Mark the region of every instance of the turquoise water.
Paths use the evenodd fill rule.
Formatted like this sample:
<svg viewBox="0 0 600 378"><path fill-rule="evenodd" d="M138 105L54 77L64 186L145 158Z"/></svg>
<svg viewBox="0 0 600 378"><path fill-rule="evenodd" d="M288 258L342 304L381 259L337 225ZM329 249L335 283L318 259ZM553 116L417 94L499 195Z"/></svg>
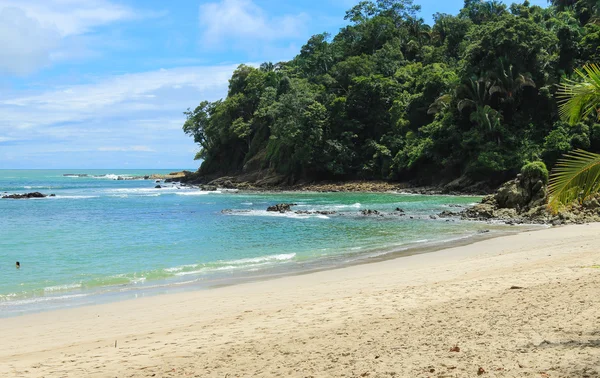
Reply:
<svg viewBox="0 0 600 378"><path fill-rule="evenodd" d="M408 249L415 246L473 236L483 229L499 232L515 229L508 226L429 218L443 210L457 210L480 199L476 197L426 196L402 194L308 193L239 193L228 191L207 192L168 184L162 189L156 189L154 180L113 180L118 175L139 175L170 172L157 170L107 171L30 170L26 171L0 170L0 193L22 193L34 191L57 195L52 198L20 200L0 199L0 316L9 316L34 311L121 299L192 288L201 288L274 274L285 274L358 262L393 251ZM297 203L295 210L315 211L319 210L336 211L335 215L266 213L267 206L282 202ZM405 211L407 216L365 217L359 213L364 209L392 212L398 206ZM83 173L97 177L64 177L68 173ZM15 269L15 261L21 262L22 269Z"/></svg>

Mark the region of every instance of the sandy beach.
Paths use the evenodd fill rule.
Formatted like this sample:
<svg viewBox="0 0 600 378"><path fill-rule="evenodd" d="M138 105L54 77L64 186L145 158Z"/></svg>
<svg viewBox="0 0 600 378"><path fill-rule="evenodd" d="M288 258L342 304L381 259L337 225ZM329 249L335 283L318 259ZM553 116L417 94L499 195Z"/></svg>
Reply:
<svg viewBox="0 0 600 378"><path fill-rule="evenodd" d="M165 295L121 302L0 319L0 377L244 377L267 376L317 377L467 377L479 375L493 377L600 377L600 223L548 229L501 237L441 251L339 269L201 291Z"/></svg>

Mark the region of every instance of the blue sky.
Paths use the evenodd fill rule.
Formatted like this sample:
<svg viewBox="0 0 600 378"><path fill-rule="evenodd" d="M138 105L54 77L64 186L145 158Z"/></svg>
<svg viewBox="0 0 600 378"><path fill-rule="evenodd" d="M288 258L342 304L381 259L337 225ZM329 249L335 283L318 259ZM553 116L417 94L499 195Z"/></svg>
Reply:
<svg viewBox="0 0 600 378"><path fill-rule="evenodd" d="M335 34L344 23L344 13L359 0L201 0L0 0L0 165L0 169L43 168L197 168L198 162L192 161L198 147L181 130L185 108L196 106L201 100L215 100L225 95L229 76L238 64L291 59L311 35L325 31ZM429 21L435 12L456 13L463 5L463 0L416 0L422 7L422 17ZM531 4L546 5L546 0L532 0Z"/></svg>

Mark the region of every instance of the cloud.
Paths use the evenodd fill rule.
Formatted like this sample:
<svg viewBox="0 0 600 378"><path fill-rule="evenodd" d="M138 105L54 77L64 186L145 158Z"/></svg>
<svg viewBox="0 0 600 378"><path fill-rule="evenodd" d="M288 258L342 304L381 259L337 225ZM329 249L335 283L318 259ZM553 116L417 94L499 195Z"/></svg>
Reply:
<svg viewBox="0 0 600 378"><path fill-rule="evenodd" d="M26 15L21 9L15 8L4 8L0 10L0 47L0 70L10 73L21 75L27 74L40 67L47 65L50 61L50 54L53 49L57 48L60 42L60 34L56 28L42 26L38 21Z"/></svg>
<svg viewBox="0 0 600 378"><path fill-rule="evenodd" d="M22 96L15 94L0 99L0 109L3 113L3 119L0 123L0 128L28 129L68 122L77 122L97 118L99 114L105 116L122 112L132 113L138 111L147 111L162 109L172 104L174 97L167 96L168 92L178 93L194 91L206 92L212 90L221 95L225 94L229 77L238 65L228 65L224 66L186 67L122 75L105 78L96 83L61 87L34 95Z"/></svg>
<svg viewBox="0 0 600 378"><path fill-rule="evenodd" d="M223 1L204 4L200 6L200 25L203 33L202 42L207 48L221 48L225 45L233 44L237 48L251 49L265 42L284 41L295 38L302 37L308 18L307 14L301 13L296 15L270 16L251 0L221 0Z"/></svg>
<svg viewBox="0 0 600 378"><path fill-rule="evenodd" d="M0 61L0 71L11 74L26 75L50 64L55 59L59 59L67 54L63 51L57 52L68 39L85 34L97 27L119 21L135 18L134 10L103 0L0 0Z"/></svg>
<svg viewBox="0 0 600 378"><path fill-rule="evenodd" d="M86 84L60 86L44 91L33 93L31 89L0 93L0 144L0 168L38 168L93 167L102 168L123 166L126 161L136 167L194 168L193 154L188 151L197 149L194 143L181 129L185 118L183 112L186 108L195 106L202 100L214 101L226 95L229 78L237 65L218 65L166 69L130 74L107 76Z"/></svg>
<svg viewBox="0 0 600 378"><path fill-rule="evenodd" d="M112 3L106 0L0 0L0 8L17 8L21 10L29 17L36 20L44 27L49 27L56 28L62 37L83 34L90 31L96 27L118 21L135 18L135 12L130 8Z"/></svg>

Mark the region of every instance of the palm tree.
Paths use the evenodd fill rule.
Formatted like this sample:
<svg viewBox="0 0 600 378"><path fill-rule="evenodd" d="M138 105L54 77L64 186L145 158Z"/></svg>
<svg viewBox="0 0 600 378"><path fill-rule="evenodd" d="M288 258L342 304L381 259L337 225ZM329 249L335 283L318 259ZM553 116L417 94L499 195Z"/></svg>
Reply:
<svg viewBox="0 0 600 378"><path fill-rule="evenodd" d="M550 177L549 186L549 193L550 197L549 204L550 208L555 211L561 206L577 201L581 202L600 191L600 154L577 150L566 155L558 161ZM600 119L600 66L591 64L580 70L575 71L582 81L567 80L559 89L557 96L559 100L559 113L562 119L574 124L594 114Z"/></svg>
<svg viewBox="0 0 600 378"><path fill-rule="evenodd" d="M582 81L567 80L559 89L557 95L559 98L559 111L561 118L573 124L595 113L600 121L600 66L595 64L591 64L584 67L583 70L574 70Z"/></svg>

